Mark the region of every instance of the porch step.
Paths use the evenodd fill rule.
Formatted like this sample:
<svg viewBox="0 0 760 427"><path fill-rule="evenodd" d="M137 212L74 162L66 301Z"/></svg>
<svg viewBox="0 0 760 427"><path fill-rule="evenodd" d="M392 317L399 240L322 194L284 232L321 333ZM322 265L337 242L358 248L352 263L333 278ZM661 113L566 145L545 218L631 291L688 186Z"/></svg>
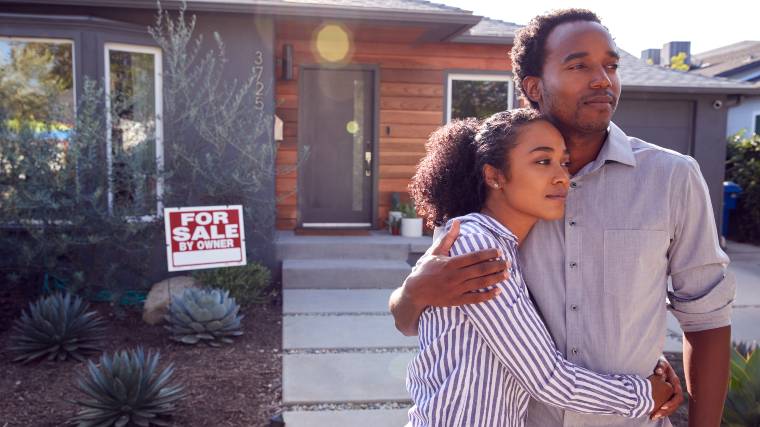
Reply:
<svg viewBox="0 0 760 427"><path fill-rule="evenodd" d="M353 427L357 426L368 427L401 427L407 423L407 417L408 409L379 409L375 410L341 410L331 411L327 410L317 411L293 411L284 413L284 419L287 427Z"/></svg>
<svg viewBox="0 0 760 427"><path fill-rule="evenodd" d="M399 286L412 269L407 262L399 260L380 260L344 259L284 259L282 265L283 289L358 289L381 288L395 288Z"/></svg>
<svg viewBox="0 0 760 427"><path fill-rule="evenodd" d="M399 352L371 353L360 352L316 354L312 353L294 354L284 354L283 365L282 401L284 405L323 403L355 403L411 401L405 386L406 367L417 352L411 351Z"/></svg>
<svg viewBox="0 0 760 427"><path fill-rule="evenodd" d="M381 231L370 231L370 236L303 236L297 235L290 231L279 231L276 235L275 245L277 252L277 259L281 261L291 259L339 259L343 258L377 260L407 260L410 254L420 254L425 252L432 243L432 238L427 236L412 238L389 235Z"/></svg>

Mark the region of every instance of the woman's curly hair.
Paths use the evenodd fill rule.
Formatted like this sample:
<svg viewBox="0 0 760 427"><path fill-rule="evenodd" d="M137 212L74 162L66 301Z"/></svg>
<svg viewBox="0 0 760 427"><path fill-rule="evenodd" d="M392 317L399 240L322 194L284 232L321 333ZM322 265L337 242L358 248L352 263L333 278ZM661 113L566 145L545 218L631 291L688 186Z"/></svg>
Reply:
<svg viewBox="0 0 760 427"><path fill-rule="evenodd" d="M510 53L512 64L515 84L530 103L533 108L538 108L538 104L528 98L523 86L523 79L528 76L541 77L546 54L546 41L553 29L563 23L579 21L587 21L602 24L597 15L589 10L573 8L567 9L555 10L546 14L534 17L526 26L517 31L514 44Z"/></svg>
<svg viewBox="0 0 760 427"><path fill-rule="evenodd" d="M533 109L515 109L494 114L482 122L472 118L452 121L433 132L426 143L426 155L420 162L409 186L409 191L418 211L430 227L441 226L450 219L481 210L488 194L482 168L488 164L503 172L509 180L508 152L515 146L518 132L524 125L542 119L541 113Z"/></svg>

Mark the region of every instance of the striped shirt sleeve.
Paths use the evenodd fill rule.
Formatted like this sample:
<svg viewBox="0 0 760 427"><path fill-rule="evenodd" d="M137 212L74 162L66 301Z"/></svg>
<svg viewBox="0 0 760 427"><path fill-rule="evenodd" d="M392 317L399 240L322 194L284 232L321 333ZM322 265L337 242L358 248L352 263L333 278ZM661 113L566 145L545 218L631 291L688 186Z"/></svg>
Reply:
<svg viewBox="0 0 760 427"><path fill-rule="evenodd" d="M614 414L632 418L647 416L654 408L651 384L647 379L634 375L608 375L596 373L567 361L557 349L529 296L527 288L519 275L517 279L513 276L499 283L500 295L486 302L461 306L474 328L498 359L532 397L538 400L564 409L591 414ZM460 235L451 250L452 256L490 248L501 249L504 257L515 266L515 258L510 249L499 245L491 234L474 233Z"/></svg>

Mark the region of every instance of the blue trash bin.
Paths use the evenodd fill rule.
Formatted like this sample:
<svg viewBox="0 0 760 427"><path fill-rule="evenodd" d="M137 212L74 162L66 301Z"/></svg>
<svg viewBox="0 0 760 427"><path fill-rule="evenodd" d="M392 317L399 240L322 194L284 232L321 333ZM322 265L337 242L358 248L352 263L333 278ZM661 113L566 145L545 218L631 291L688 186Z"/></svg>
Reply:
<svg viewBox="0 0 760 427"><path fill-rule="evenodd" d="M737 205L737 201L743 189L737 184L731 181L726 181L723 183L724 189L723 210L723 214L721 232L722 236L726 236L728 232L729 216L731 211L735 210Z"/></svg>

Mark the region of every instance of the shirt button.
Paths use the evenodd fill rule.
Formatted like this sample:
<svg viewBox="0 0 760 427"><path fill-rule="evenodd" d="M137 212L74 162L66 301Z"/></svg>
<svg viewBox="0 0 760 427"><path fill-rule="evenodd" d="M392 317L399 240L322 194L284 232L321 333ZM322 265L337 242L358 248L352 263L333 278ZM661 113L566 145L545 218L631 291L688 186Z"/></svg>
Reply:
<svg viewBox="0 0 760 427"><path fill-rule="evenodd" d="M575 262L570 262L569 264L570 268L574 268L577 267L577 263Z"/></svg>
<svg viewBox="0 0 760 427"><path fill-rule="evenodd" d="M571 350L571 352L573 355L577 355L579 352L580 351L576 348L574 346Z"/></svg>
<svg viewBox="0 0 760 427"><path fill-rule="evenodd" d="M571 219L568 222L569 225L571 226L575 226L577 224L575 220Z"/></svg>
<svg viewBox="0 0 760 427"><path fill-rule="evenodd" d="M574 181L571 181L570 186L572 188L577 188L578 184Z"/></svg>
<svg viewBox="0 0 760 427"><path fill-rule="evenodd" d="M571 310L576 311L578 310L578 306L574 304L570 306Z"/></svg>

